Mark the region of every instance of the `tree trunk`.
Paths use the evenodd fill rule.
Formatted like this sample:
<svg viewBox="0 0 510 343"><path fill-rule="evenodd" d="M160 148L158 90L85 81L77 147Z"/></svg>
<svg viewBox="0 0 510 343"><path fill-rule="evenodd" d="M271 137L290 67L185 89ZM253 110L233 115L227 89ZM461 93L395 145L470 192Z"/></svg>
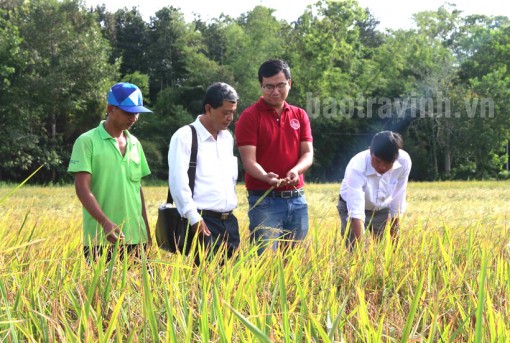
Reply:
<svg viewBox="0 0 510 343"><path fill-rule="evenodd" d="M451 173L451 156L449 147L448 146L445 148L444 157L444 163L445 173L446 175L450 175Z"/></svg>

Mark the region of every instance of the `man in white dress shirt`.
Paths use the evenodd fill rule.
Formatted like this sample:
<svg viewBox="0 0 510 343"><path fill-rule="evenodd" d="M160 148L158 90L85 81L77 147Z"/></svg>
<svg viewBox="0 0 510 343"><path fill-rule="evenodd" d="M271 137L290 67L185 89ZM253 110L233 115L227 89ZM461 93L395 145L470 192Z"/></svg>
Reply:
<svg viewBox="0 0 510 343"><path fill-rule="evenodd" d="M189 185L188 172L192 141L192 134L190 126L185 126L176 131L171 139L168 156L169 170L169 187L176 206L181 216L188 219L193 230L200 236L209 252L215 253L224 243L229 257L238 248L240 240L237 219L232 212L237 205L237 199L235 191L238 170L237 165L237 159L233 154L233 136L227 129L233 119L237 106L238 95L232 87L225 83L218 82L209 86L203 100L202 112L192 124L196 128L198 144L197 164L193 197Z"/></svg>
<svg viewBox="0 0 510 343"><path fill-rule="evenodd" d="M383 131L378 133L373 137L370 148L355 155L347 165L344 178L341 183L339 200L337 208L341 219L342 226L341 231L343 236L347 228L350 228L346 243L349 248L364 234L365 229L370 230L376 238L381 238L388 222L389 223L391 236L396 237L398 233L399 223L399 216L405 212L406 206L406 190L412 163L409 154L402 149L403 143L402 137L397 133L389 131Z"/></svg>

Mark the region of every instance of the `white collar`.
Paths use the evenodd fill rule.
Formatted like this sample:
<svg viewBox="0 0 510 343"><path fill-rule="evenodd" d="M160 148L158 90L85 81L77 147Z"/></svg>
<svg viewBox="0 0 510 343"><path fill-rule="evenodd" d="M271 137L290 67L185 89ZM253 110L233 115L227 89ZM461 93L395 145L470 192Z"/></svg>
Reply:
<svg viewBox="0 0 510 343"><path fill-rule="evenodd" d="M371 156L370 149L367 150L366 165L367 175L372 175L376 174L377 175L382 175L378 173L372 165L371 160ZM389 170L387 171L391 171L402 167L402 166L399 161L399 157L397 157L397 158L394 162L392 168Z"/></svg>

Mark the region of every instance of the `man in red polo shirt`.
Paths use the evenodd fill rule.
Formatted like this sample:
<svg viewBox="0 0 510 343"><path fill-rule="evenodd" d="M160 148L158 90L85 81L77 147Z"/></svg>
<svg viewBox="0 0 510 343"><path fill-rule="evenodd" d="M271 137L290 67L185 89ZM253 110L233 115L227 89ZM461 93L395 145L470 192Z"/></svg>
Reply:
<svg viewBox="0 0 510 343"><path fill-rule="evenodd" d="M245 179L248 192L250 229L250 241L260 245L258 252L262 253L269 244L275 250L279 241L292 242L303 240L308 231L308 208L303 188L304 182L303 174L313 163L313 140L308 116L303 109L290 105L285 101L291 88L291 77L289 65L281 60L268 60L259 67L258 76L262 94L258 101L242 113L235 127L235 136L245 171ZM260 198L270 189L270 193L259 202Z"/></svg>

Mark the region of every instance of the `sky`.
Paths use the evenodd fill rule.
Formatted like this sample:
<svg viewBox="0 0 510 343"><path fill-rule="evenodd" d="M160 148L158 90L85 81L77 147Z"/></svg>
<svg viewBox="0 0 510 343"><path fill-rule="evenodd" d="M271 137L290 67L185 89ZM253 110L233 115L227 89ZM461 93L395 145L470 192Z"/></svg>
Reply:
<svg viewBox="0 0 510 343"><path fill-rule="evenodd" d="M146 21L158 10L165 6L171 5L181 9L187 21L191 21L197 13L205 20L216 18L222 13L228 14L235 17L252 9L257 5L262 5L275 9L274 15L289 22L296 20L304 11L307 5L313 4L317 0L280 0L276 1L262 0L215 1L209 0L201 1L189 0L85 0L86 6L94 6L105 3L108 10L113 11L125 7L129 9L137 6ZM438 9L446 0L357 0L363 8L369 8L371 12L380 22L379 29L408 29L412 27L412 14L417 12ZM510 1L506 0L451 0L447 2L457 4L457 9L462 10L464 14L502 15L510 17Z"/></svg>

